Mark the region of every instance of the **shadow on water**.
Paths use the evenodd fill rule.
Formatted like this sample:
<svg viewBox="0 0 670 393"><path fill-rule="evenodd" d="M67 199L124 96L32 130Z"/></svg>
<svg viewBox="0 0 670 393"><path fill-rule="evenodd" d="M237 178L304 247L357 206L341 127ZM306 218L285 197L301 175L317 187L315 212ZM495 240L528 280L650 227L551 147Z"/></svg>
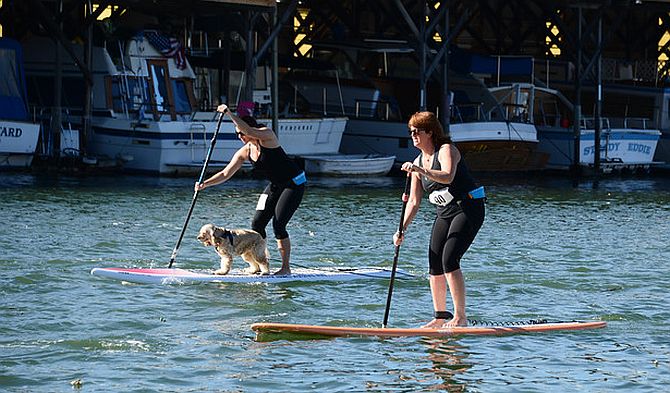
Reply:
<svg viewBox="0 0 670 393"><path fill-rule="evenodd" d="M77 176L65 175L0 172L0 185L10 188L19 187L49 188L54 187L92 189L159 188L183 188L192 192L191 186L198 178L174 177L161 177L142 175ZM568 177L549 174L523 174L519 175L509 174L483 173L474 175L481 185L496 187L534 187L542 189L578 189L582 190L597 189L612 189L624 192L628 191L657 190L670 191L670 181L668 177L658 176L633 177L611 176L596 180L585 178L575 181ZM402 189L405 176L354 177L330 177L310 176L308 182L310 188L336 189L341 188L361 188ZM228 182L236 187L262 188L266 181L248 177L235 177Z"/></svg>

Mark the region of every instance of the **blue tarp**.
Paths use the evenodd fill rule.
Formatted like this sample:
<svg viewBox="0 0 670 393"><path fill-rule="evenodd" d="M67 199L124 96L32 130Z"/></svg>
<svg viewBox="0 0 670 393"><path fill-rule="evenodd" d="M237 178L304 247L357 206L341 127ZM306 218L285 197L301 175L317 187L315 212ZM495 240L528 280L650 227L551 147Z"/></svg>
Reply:
<svg viewBox="0 0 670 393"><path fill-rule="evenodd" d="M450 57L450 65L452 69L462 73L486 74L495 75L499 72L500 76L511 75L531 75L533 71L533 57L503 57L489 56L469 53L456 47L452 47ZM500 64L500 70L498 70L498 64Z"/></svg>
<svg viewBox="0 0 670 393"><path fill-rule="evenodd" d="M7 38L0 37L0 76L0 115L0 119L13 120L24 120L28 118L28 111L26 97L25 75L23 68L23 58L21 46L17 41Z"/></svg>

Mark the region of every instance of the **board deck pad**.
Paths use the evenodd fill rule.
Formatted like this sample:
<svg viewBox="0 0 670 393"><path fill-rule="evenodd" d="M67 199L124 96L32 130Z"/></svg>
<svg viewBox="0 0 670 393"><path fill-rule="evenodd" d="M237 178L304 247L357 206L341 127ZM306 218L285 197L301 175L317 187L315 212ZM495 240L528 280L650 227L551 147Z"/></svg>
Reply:
<svg viewBox="0 0 670 393"><path fill-rule="evenodd" d="M545 332L593 329L606 327L606 321L573 321L569 322L555 322L520 324L484 326L473 326L433 329L425 328L381 328L359 327L327 326L275 323L253 323L250 328L257 333L257 337L270 334L295 334L309 336L324 336L335 337L358 336L399 337L408 336L441 337L467 335L502 335Z"/></svg>
<svg viewBox="0 0 670 393"><path fill-rule="evenodd" d="M93 268L90 273L97 276L133 283L158 284L166 285L171 284L216 283L276 283L298 281L346 281L362 279L389 279L392 272L388 269L372 267L350 268L293 268L290 275L277 276L273 275L245 274L240 270L234 270L225 275L215 275L210 271L197 271L175 268ZM414 276L398 268L396 272L396 278L410 278Z"/></svg>

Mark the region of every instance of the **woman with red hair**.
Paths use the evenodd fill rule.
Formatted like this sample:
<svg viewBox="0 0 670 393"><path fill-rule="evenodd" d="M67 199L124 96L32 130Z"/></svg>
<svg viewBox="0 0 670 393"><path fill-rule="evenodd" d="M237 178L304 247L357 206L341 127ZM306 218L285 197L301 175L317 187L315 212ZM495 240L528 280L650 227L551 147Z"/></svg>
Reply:
<svg viewBox="0 0 670 393"><path fill-rule="evenodd" d="M460 260L473 241L483 223L485 214L485 197L483 187L479 187L471 175L459 151L449 136L445 134L437 117L431 112L417 112L408 121L409 131L413 144L421 152L413 162L405 162L400 168L411 176L411 186L402 228L406 230L418 211L424 193L428 193L430 202L436 206L436 217L433 224L429 248L429 265L430 285L434 311L434 319L425 325L426 328L437 328L467 325L465 283L460 267ZM446 310L446 296L448 286L453 304L453 314ZM404 238L397 232L394 236L394 243L399 246Z"/></svg>

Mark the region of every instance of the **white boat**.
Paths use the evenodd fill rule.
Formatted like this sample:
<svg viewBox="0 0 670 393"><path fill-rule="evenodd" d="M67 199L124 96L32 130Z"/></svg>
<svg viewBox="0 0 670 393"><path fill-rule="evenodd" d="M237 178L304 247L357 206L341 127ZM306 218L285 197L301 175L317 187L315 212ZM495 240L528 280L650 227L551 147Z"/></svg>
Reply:
<svg viewBox="0 0 670 393"><path fill-rule="evenodd" d="M571 168L574 160L574 131L572 125L573 112L571 103L557 90L540 87L527 83L516 83L511 85L491 88L492 93L505 102L520 109L537 128L540 142L539 149L550 156L546 168L564 170ZM600 153L602 169L608 171L615 169L646 169L655 164L654 156L661 132L653 128L649 119L635 118L623 118L601 117L601 126ZM583 166L593 166L595 153L595 122L593 118L582 118L580 122L579 163Z"/></svg>
<svg viewBox="0 0 670 393"><path fill-rule="evenodd" d="M458 147L472 171L489 172L518 172L542 169L546 162L546 156L537 152L538 141L535 127L531 124L516 122L475 121L450 124L449 134ZM354 153L395 155L397 163L413 161L419 152L413 145L407 131L407 123L376 120L364 120L352 118L347 124L341 149L342 153Z"/></svg>
<svg viewBox="0 0 670 393"><path fill-rule="evenodd" d="M29 117L22 52L20 44L12 39L0 37L0 74L2 78L0 85L0 168L23 168L30 167L38 144L40 125L28 121Z"/></svg>
<svg viewBox="0 0 670 393"><path fill-rule="evenodd" d="M389 173L394 164L396 157L372 154L336 154L332 155L308 155L302 156L305 163L305 171L309 174L329 176L383 176Z"/></svg>
<svg viewBox="0 0 670 393"><path fill-rule="evenodd" d="M201 169L217 124L215 112L197 112L193 86L196 76L187 59L179 56L166 57L152 44L151 35L157 32L145 32L130 40L115 64L106 48L93 47L93 110L91 135L87 138L89 154L100 160L115 161L125 170L164 174L185 174L196 173ZM347 119L343 117L280 118L277 135L287 153L291 155L333 153L338 151ZM25 44L27 73L34 81L34 87L47 89L53 85L55 47L51 40L33 40ZM222 125L210 163L212 169L226 165L242 144L237 137L232 122L226 119ZM63 74L65 97L74 102L83 102L83 78L71 59L64 55ZM72 123L81 126L81 107L70 107ZM38 106L50 106L46 92L38 96L47 100L34 103ZM270 119L259 118L259 123L271 123ZM75 47L75 52L81 55L81 48Z"/></svg>
<svg viewBox="0 0 670 393"><path fill-rule="evenodd" d="M515 117L496 101L484 86L473 78L452 78L457 103L452 104L452 116L449 131L452 139L458 146L469 166L474 171L512 172L538 170L544 168L547 156L537 152L538 142L535 126L520 117ZM339 106L350 116L343 137L340 152L344 154L377 154L396 157L396 163L412 161L418 153L410 138L406 121L394 108L396 105L383 98L379 91L370 87L365 94L351 102L344 102ZM334 88L325 82L320 82L324 90L326 108L332 111L338 109L327 98L333 96ZM360 92L362 87L356 86L355 92ZM351 97L351 94L343 94L342 98ZM341 89L347 91L346 83Z"/></svg>

